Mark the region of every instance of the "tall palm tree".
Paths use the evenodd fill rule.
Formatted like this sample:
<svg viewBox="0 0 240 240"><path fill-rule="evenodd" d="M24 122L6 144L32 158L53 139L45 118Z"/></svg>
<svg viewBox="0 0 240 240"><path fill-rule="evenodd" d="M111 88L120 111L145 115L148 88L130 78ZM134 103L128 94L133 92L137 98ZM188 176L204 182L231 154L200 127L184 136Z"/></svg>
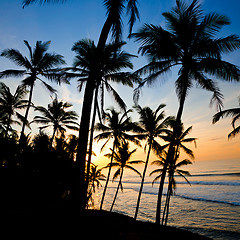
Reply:
<svg viewBox="0 0 240 240"><path fill-rule="evenodd" d="M129 23L129 31L131 34L134 23L138 17L139 19L139 14L137 6L137 0L104 0L104 5L107 11L107 18L105 22L101 31L97 47L100 51L105 48L106 43L110 32L112 32L112 37L114 42L120 42L122 35L122 16L125 9L129 18L128 25ZM79 143L77 158L77 162L80 162L79 167L80 181L80 185L83 186L79 188L84 190L84 179L85 161L87 149L89 130L90 119L93 99L95 87L94 79L91 81L87 81L85 89L83 103L81 119L79 134ZM37 2L41 3L52 2L62 2L62 0L23 0L23 6L26 6L32 3ZM84 204L79 201L82 195L83 202L86 194L86 192L82 192L76 193L76 204L80 203L80 208L82 208Z"/></svg>
<svg viewBox="0 0 240 240"><path fill-rule="evenodd" d="M232 131L228 134L228 138L234 137L238 134L240 133L240 126L236 127L235 124L240 118L240 106L239 108L235 108L229 109L224 110L217 113L213 116L213 121L212 119L213 124L214 124L220 120L220 118L227 117L232 117L232 123L233 131ZM239 99L239 107L240 105L240 97Z"/></svg>
<svg viewBox="0 0 240 240"><path fill-rule="evenodd" d="M24 117L19 113L16 111L21 109L26 108L28 101L24 99L27 93L26 87L24 86L18 86L14 94L12 94L9 87L3 83L1 81L0 86L0 113L2 117L3 123L4 121L6 125L5 130L5 137L7 137L9 131L11 126L11 123L15 123L20 124L19 122L12 119L12 118L15 114L17 118L22 121Z"/></svg>
<svg viewBox="0 0 240 240"><path fill-rule="evenodd" d="M28 117L29 112L32 102L32 98L34 86L36 81L40 80L45 87L51 92L55 91L51 86L44 81L45 80L40 79L40 76L47 78L47 79L56 81L60 84L60 80L54 70L52 69L62 64L65 64L65 62L62 55L47 52L50 44L50 41L47 42L37 41L34 50L25 39L24 43L29 51L29 58L22 55L18 50L14 49L5 49L1 54L1 56L5 57L12 61L20 67L24 68L24 70L13 70L11 69L0 72L0 78L7 77L26 77L22 81L23 86L29 87L29 98L23 123L20 140L23 137Z"/></svg>
<svg viewBox="0 0 240 240"><path fill-rule="evenodd" d="M108 173L105 185L102 196L100 207L100 209L102 209L105 196L110 177L113 159L115 150L124 142L127 140L128 141L134 142L135 144L140 145L139 141L133 136L128 134L132 129L133 131L133 125L131 121L131 119L128 115L131 110L129 110L124 113L120 117L120 113L115 110L114 108L109 108L111 109L106 109L110 112L105 113L104 118L107 124L105 125L101 123L96 124L95 129L95 130L103 132L94 137L96 138L94 139L98 141L97 142L101 140L106 140L101 149L103 149L111 139L113 140L112 153L110 160Z"/></svg>
<svg viewBox="0 0 240 240"><path fill-rule="evenodd" d="M66 131L66 128L73 130L79 130L78 126L79 126L76 120L78 120L78 114L74 111L67 110L73 105L67 102L59 101L56 97L48 106L47 108L41 106L35 107L35 111L41 112L40 113L44 116L35 116L33 122L44 124L42 127L40 127L41 130L49 127L53 127L53 132L51 140L51 144L53 144L53 141L55 136L58 132L62 133Z"/></svg>
<svg viewBox="0 0 240 240"><path fill-rule="evenodd" d="M118 168L114 174L113 176L113 180L114 180L119 177L119 181L114 198L111 206L110 211L111 212L114 206L118 193L120 186L123 191L122 183L122 179L124 171L125 168L129 169L135 172L141 177L141 175L139 171L131 166L133 164L139 164L144 162L141 160L134 160L130 161L131 157L132 157L133 153L135 153L137 149L135 149L131 151L129 149L129 143L127 142L125 142L119 147L117 153L115 150L114 153L112 148L111 151L113 152L105 155L105 156L109 158L112 158L112 153L113 153L113 160L114 160L111 165L109 164L108 163L107 167L116 167Z"/></svg>
<svg viewBox="0 0 240 240"><path fill-rule="evenodd" d="M135 94L136 100L139 96L139 89L146 83L151 84L157 80L163 74L170 71L174 67L178 66L178 77L175 83L176 87L176 91L179 101L179 106L176 118L179 123L182 117L185 101L188 94L195 82L197 86L214 93L211 102L217 102L218 108L222 108L222 95L215 81L209 78L210 76L227 81L239 81L239 68L231 63L222 60L222 55L234 51L240 47L240 41L239 37L235 35L231 35L221 38L215 38L224 25L230 25L230 21L226 16L215 13L211 13L204 15L198 0L193 0L191 4L187 4L180 0L176 0L176 6L169 12L162 13L166 20L167 30L160 26L150 25L145 24L145 26L132 36L141 44L139 51L150 58L150 63L138 70L138 74L149 74L136 90ZM161 193L163 190L164 181L166 174L167 164L173 157L174 153L172 143L169 148L166 164L160 181ZM156 222L160 224L161 197L157 205Z"/></svg>
<svg viewBox="0 0 240 240"><path fill-rule="evenodd" d="M87 88L88 82L92 82L95 91L93 115L92 119L91 136L89 144L90 148L88 152L92 152L92 142L95 119L98 107L98 98L100 94L101 108L103 109L105 89L112 94L114 98L121 108L126 112L126 106L124 102L110 83L113 82L133 87L133 81L137 81L139 78L129 72L122 72L122 68L134 68L130 60L133 55L127 53L120 48L125 44L123 42L108 44L102 49L98 49L92 40L84 39L74 44L73 49L77 54L74 61L74 68L68 68L75 71L72 73L65 73L62 77L70 78L77 77L79 84L79 89L80 91L85 83ZM82 113L80 122L78 150L77 151L77 164L79 164L80 173L83 174L85 171L85 163L87 147L87 143L84 137L83 131L87 133L89 132L90 118L88 120L88 126L83 129L81 124L86 118L84 107L87 106L83 104ZM87 184L91 162L89 158L88 162L87 173ZM84 183L84 179L82 175L79 182L82 186ZM86 196L86 191L80 195ZM89 94L88 97L92 97Z"/></svg>
<svg viewBox="0 0 240 240"><path fill-rule="evenodd" d="M135 131L139 133L136 137L142 140L144 139L146 140L145 151L148 145L148 151L144 169L143 171L143 175L139 192L137 202L134 218L137 219L138 210L139 210L141 196L143 188L146 173L149 160L151 151L154 151L158 156L161 152L161 147L157 140L155 140L161 138L163 134L167 133L169 130L167 129L169 122L169 121L173 117L169 117L165 119L164 120L165 116L164 111L160 111L167 105L163 104L160 104L155 111L154 111L148 107L146 107L142 108L142 107L138 105L135 107L140 116L140 118L139 123L136 123L137 127L136 126Z"/></svg>

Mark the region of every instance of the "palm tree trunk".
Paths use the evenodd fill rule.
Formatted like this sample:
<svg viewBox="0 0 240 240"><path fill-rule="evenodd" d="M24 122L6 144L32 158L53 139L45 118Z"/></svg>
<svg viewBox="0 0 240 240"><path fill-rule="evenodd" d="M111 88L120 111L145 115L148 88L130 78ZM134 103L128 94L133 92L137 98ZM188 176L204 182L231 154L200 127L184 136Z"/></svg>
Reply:
<svg viewBox="0 0 240 240"><path fill-rule="evenodd" d="M151 149L152 145L152 141L153 141L151 138L149 145L149 147L146 161L143 173L141 184L138 196L137 204L135 212L134 219L137 219L138 212L140 203L141 195L142 194L143 186L145 178L147 168L149 160Z"/></svg>
<svg viewBox="0 0 240 240"><path fill-rule="evenodd" d="M114 154L115 149L116 145L115 141L114 140L112 152L110 163L110 164L107 177L106 182L104 187L104 191L103 192L100 206L100 210L102 210L104 200L108 184L110 177L112 165Z"/></svg>
<svg viewBox="0 0 240 240"><path fill-rule="evenodd" d="M57 129L54 127L53 134L51 140L51 147L53 147L53 143L56 132Z"/></svg>
<svg viewBox="0 0 240 240"><path fill-rule="evenodd" d="M167 224L169 212L170 203L170 199L172 194L172 188L173 180L173 176L169 177L172 178L168 181L170 181L169 184L168 194L168 198L166 204L167 204L166 207L167 205L166 214L165 221L164 225L166 226ZM162 223L163 225L163 222Z"/></svg>
<svg viewBox="0 0 240 240"><path fill-rule="evenodd" d="M167 215L168 204L169 206L170 194L171 194L170 189L171 182L171 178L169 175L169 180L167 193L166 198L165 205L162 218L162 225L163 225L166 218L165 217L166 213Z"/></svg>
<svg viewBox="0 0 240 240"><path fill-rule="evenodd" d="M77 161L76 168L76 174L74 182L73 192L73 196L76 207L84 208L84 203L87 196L86 189L84 186L85 178L85 163L87 148L90 119L91 109L93 99L93 95L95 86L93 81L87 81L84 96L83 106L81 119L79 132L79 136L77 154L76 163ZM112 24L111 18L108 16L107 20L106 20L101 32L98 43L97 47L101 49L105 46Z"/></svg>
<svg viewBox="0 0 240 240"><path fill-rule="evenodd" d="M32 97L33 93L34 82L33 82L30 87L30 90L28 103L27 108L26 110L24 119L22 128L19 143L20 141L20 145L21 143L24 135L25 127L26 125L29 112L32 101Z"/></svg>
<svg viewBox="0 0 240 240"><path fill-rule="evenodd" d="M73 198L73 203L77 209L78 208L82 209L85 207L84 204L85 200L87 196L86 189L84 186L85 180L85 166L87 149L89 129L90 120L92 103L94 91L94 83L90 78L88 82L87 80L84 96L80 125L78 143L76 161L72 192Z"/></svg>
<svg viewBox="0 0 240 240"><path fill-rule="evenodd" d="M96 116L97 108L97 104L98 90L98 86L95 91L94 106L93 114L92 119L91 129L90 133L89 148L89 152L87 166L86 181L85 185L86 191L87 191L89 183L90 168L91 164L92 149L93 139L94 128ZM85 204L87 205L87 201Z"/></svg>
<svg viewBox="0 0 240 240"><path fill-rule="evenodd" d="M110 209L110 212L112 212L113 207L115 203L118 193L121 183L123 174L123 167L121 170L121 173L119 181L116 192L114 198L112 205Z"/></svg>
<svg viewBox="0 0 240 240"><path fill-rule="evenodd" d="M173 130L172 140L171 140L167 156L163 170L159 186L158 196L156 214L156 218L155 222L158 224L160 224L161 212L161 203L163 190L166 173L168 164L173 160L174 156L174 143L176 136L177 125L181 122L181 118L183 113L184 105L186 97L187 88L185 88L185 90L182 95L182 98L180 99L180 103L178 111L176 120L176 124Z"/></svg>
<svg viewBox="0 0 240 240"><path fill-rule="evenodd" d="M163 225L165 217L167 206L168 198L169 194L168 190L167 192L166 199L164 208L163 213L162 220L161 224Z"/></svg>
<svg viewBox="0 0 240 240"><path fill-rule="evenodd" d="M108 36L112 26L112 20L110 15L109 15L105 22L101 31L101 32L98 43L97 48L102 49L103 49L107 41Z"/></svg>

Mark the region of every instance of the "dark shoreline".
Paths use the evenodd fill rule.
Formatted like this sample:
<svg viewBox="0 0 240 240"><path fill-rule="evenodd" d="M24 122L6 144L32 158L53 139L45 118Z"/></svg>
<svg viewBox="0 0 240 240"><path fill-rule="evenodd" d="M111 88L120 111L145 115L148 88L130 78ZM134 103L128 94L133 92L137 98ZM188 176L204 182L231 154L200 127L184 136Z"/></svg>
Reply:
<svg viewBox="0 0 240 240"><path fill-rule="evenodd" d="M11 235L17 234L18 237L25 237L33 239L49 236L54 237L54 239L66 237L69 239L97 239L101 237L102 239L123 240L148 240L171 239L175 238L187 240L209 240L210 238L185 230L173 227L162 227L150 222L135 221L133 218L125 215L114 212L95 210L87 210L83 212L63 209L48 209L48 210L12 212L1 214L1 219L5 221L2 225L2 233L6 232Z"/></svg>

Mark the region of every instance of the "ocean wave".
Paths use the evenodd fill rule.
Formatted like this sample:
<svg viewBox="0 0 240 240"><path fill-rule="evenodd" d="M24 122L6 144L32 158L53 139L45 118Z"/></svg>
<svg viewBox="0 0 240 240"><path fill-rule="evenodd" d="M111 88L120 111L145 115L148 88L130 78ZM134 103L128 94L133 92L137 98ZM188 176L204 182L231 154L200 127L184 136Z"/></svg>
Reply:
<svg viewBox="0 0 240 240"><path fill-rule="evenodd" d="M220 203L232 205L236 206L240 206L240 202L233 202L221 200L208 199L200 197L193 197L182 195L176 194L175 196L186 199L199 201L210 202Z"/></svg>
<svg viewBox="0 0 240 240"><path fill-rule="evenodd" d="M240 182L239 181L235 182L237 181L232 182L234 181L191 181L191 179L189 179L189 180L192 186L193 185L215 185L232 186L240 186ZM126 184L140 184L140 181L124 181L121 183ZM189 183L185 182L187 181L177 181L178 186L180 184L184 184L184 185ZM151 184L152 186L152 182L148 181L144 182L144 185L148 185ZM169 182L165 182L166 185ZM156 184L158 184L157 182Z"/></svg>
<svg viewBox="0 0 240 240"><path fill-rule="evenodd" d="M190 183L193 185L217 185L232 186L240 186L240 182L223 181L191 181L190 179ZM186 182L177 182L177 184L189 184Z"/></svg>
<svg viewBox="0 0 240 240"><path fill-rule="evenodd" d="M240 176L240 172L235 172L231 173L209 173L197 174L193 174L190 176L194 177L198 177L209 176L211 177L212 176Z"/></svg>
<svg viewBox="0 0 240 240"><path fill-rule="evenodd" d="M240 206L240 202L228 201L220 200L208 199L200 197L194 196L187 196L179 194L176 194L173 196L178 197L191 200L198 201L211 202L227 204L235 206ZM153 195L157 195L159 193L154 192L150 192L144 191L143 194ZM162 194L165 196L166 196L166 194Z"/></svg>

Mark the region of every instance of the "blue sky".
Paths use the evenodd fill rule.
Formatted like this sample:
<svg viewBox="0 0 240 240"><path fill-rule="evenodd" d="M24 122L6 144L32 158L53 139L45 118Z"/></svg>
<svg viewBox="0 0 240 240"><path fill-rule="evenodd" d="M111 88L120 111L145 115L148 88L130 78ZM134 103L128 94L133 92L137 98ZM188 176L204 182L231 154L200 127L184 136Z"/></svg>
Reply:
<svg viewBox="0 0 240 240"><path fill-rule="evenodd" d="M6 48L14 48L19 49L22 53L27 55L27 50L22 40L27 40L33 46L37 40L47 41L51 39L51 44L50 51L64 55L66 61L69 66L73 63L74 54L71 50L73 43L83 38L91 38L97 43L101 28L105 20L105 10L102 0L70 0L63 4L50 4L42 5L34 4L23 9L22 8L21 0L1 0L0 14L1 18L0 25L0 51ZM196 161L207 160L214 160L239 159L240 154L239 137L229 141L228 142L227 135L231 130L230 119L225 119L214 125L211 124L212 117L215 113L216 109L214 107L210 108L209 105L211 94L200 89L193 89L187 99L183 117L183 121L186 127L193 126L192 136L198 138L198 146L195 151ZM176 72L174 71L168 75L158 84L150 88L145 87L139 103L143 106L148 106L155 108L161 103L167 104L166 111L166 115L174 115L178 107L178 103L175 92L174 83L176 76ZM232 24L224 28L220 35L225 36L231 34L236 34L240 35L240 27L239 29L240 17L239 13L240 5L240 0L201 0L205 14L212 11L227 15L231 20ZM134 31L140 28L144 23L159 24L164 26L164 20L162 16L162 12L167 11L175 4L175 0L139 0L139 8L141 19L134 27ZM59 98L74 104L74 110L80 114L82 103L82 93L78 93L75 81L70 85L65 85L59 86L52 84L58 91ZM237 97L240 96L240 83L231 83L219 82L219 86L223 93L225 98L224 103L225 108L237 107L238 103ZM41 105L46 106L51 100L48 92L41 85L37 84L34 93L33 102L37 105ZM130 109L133 106L132 95L133 90L125 87L115 86L127 104ZM128 42L124 49L133 54L137 54L138 45L131 40L127 40L127 28L125 24L124 39ZM234 53L223 58L239 66L240 66L240 49ZM12 63L5 59L0 58L0 71L11 68L17 68ZM16 86L20 83L20 79L8 79L3 81L15 92ZM133 60L135 70L142 66L148 61L143 57L140 56ZM106 107L114 105L112 98L107 97ZM37 133L37 128L33 126L33 131ZM134 120L137 120L136 115L133 115ZM100 147L95 145L95 150ZM30 117L34 117L33 111ZM128 22L124 19L124 23Z"/></svg>

